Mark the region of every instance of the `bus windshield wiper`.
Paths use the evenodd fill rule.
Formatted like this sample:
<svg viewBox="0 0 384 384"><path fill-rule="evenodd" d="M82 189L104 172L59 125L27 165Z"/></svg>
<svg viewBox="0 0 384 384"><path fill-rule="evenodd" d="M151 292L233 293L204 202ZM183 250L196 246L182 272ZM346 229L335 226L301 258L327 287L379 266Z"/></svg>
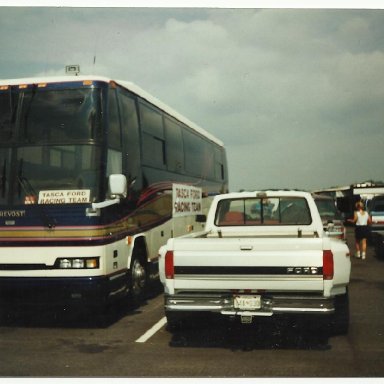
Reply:
<svg viewBox="0 0 384 384"><path fill-rule="evenodd" d="M25 101L27 104L28 105L22 109L25 109L25 113L21 122L23 131L24 138L29 142L31 141L28 136L28 122L29 116L31 109L33 101L36 95L36 85L33 85L30 98Z"/></svg>
<svg viewBox="0 0 384 384"><path fill-rule="evenodd" d="M2 168L1 185L1 193L3 199L5 197L6 185L6 161L4 158L3 170Z"/></svg>
<svg viewBox="0 0 384 384"><path fill-rule="evenodd" d="M19 184L27 196L37 196L37 195L33 187L27 178L23 176L19 175L17 177ZM20 187L19 189L19 198L21 194L21 192Z"/></svg>
<svg viewBox="0 0 384 384"><path fill-rule="evenodd" d="M19 174L17 175L17 179L19 184L23 190L26 196L33 196L37 197L37 194L29 180L24 176L22 175L23 163L23 159L21 159L20 162ZM38 207L40 215L44 225L50 229L54 228L56 223L55 224L55 220L48 216L45 211L43 207L39 204L38 203ZM21 191L19 189L19 196L21 195Z"/></svg>

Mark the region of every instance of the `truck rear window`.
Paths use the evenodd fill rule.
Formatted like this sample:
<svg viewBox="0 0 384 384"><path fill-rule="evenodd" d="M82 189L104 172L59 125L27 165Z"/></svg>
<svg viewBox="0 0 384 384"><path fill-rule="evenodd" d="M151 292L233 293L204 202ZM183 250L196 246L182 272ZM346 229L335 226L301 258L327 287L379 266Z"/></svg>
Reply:
<svg viewBox="0 0 384 384"><path fill-rule="evenodd" d="M294 197L280 197L264 198L251 198L229 199L221 200L218 205L215 221L215 226L241 226L264 225L309 225L312 221L306 198Z"/></svg>

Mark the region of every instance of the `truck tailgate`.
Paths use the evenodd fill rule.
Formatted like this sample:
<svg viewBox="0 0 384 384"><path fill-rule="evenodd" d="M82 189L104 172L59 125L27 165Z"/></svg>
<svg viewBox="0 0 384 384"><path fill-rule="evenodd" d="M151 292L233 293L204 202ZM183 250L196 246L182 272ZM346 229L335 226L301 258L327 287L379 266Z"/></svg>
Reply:
<svg viewBox="0 0 384 384"><path fill-rule="evenodd" d="M235 240L231 238L211 238L188 240L190 239L177 239L174 244L174 287L175 291L186 290L234 290L243 289L247 290L300 291L314 292L323 290L323 242L321 238L299 238L277 238L272 243L270 238L239 238Z"/></svg>

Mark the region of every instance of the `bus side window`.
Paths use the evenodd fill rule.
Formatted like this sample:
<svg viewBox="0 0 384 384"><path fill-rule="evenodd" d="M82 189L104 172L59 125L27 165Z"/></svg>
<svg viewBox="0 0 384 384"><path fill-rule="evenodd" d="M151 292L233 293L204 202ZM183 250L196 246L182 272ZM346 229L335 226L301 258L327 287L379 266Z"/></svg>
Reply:
<svg viewBox="0 0 384 384"><path fill-rule="evenodd" d="M184 169L184 151L181 126L177 123L168 118L165 118L166 140L166 152L167 166L168 170L172 172L183 173Z"/></svg>
<svg viewBox="0 0 384 384"><path fill-rule="evenodd" d="M107 176L109 176L112 174L121 174L122 172L122 155L121 151L117 151L112 149L108 149L107 170Z"/></svg>
<svg viewBox="0 0 384 384"><path fill-rule="evenodd" d="M219 146L214 146L214 172L215 180L224 180L225 178L225 172L224 168L225 160L223 157L224 156L222 148L218 147Z"/></svg>
<svg viewBox="0 0 384 384"><path fill-rule="evenodd" d="M120 115L122 128L124 157L123 162L123 171L127 178L128 185L131 186L132 182L136 181L132 187L136 190L141 188L140 154L140 142L138 118L135 99L130 95L120 90L119 95L119 99Z"/></svg>
<svg viewBox="0 0 384 384"><path fill-rule="evenodd" d="M158 111L142 103L139 103L142 132L142 138L143 142L142 146L143 154L143 164L156 168L164 169L166 161L165 152L165 140L162 114Z"/></svg>
<svg viewBox="0 0 384 384"><path fill-rule="evenodd" d="M185 129L183 132L183 138L185 153L185 169L188 174L192 175L206 179L213 179L213 167L214 169L213 160L213 153L211 143L203 139L201 136L190 130Z"/></svg>
<svg viewBox="0 0 384 384"><path fill-rule="evenodd" d="M117 103L116 90L114 89L110 89L109 92L108 120L108 148L121 149L121 138L120 125L118 109Z"/></svg>

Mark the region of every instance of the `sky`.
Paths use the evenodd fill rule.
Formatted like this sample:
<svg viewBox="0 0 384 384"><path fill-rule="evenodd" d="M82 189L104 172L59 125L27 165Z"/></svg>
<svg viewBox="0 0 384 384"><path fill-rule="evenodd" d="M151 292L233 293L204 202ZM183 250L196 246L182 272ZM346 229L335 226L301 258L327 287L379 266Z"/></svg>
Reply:
<svg viewBox="0 0 384 384"><path fill-rule="evenodd" d="M311 190L347 185L368 180L384 181L384 9L242 8L224 7L138 7L0 6L0 79L41 76L64 75L66 65L79 64L82 75L100 75L133 82L223 141L226 148L231 191L273 188L291 188Z"/></svg>

